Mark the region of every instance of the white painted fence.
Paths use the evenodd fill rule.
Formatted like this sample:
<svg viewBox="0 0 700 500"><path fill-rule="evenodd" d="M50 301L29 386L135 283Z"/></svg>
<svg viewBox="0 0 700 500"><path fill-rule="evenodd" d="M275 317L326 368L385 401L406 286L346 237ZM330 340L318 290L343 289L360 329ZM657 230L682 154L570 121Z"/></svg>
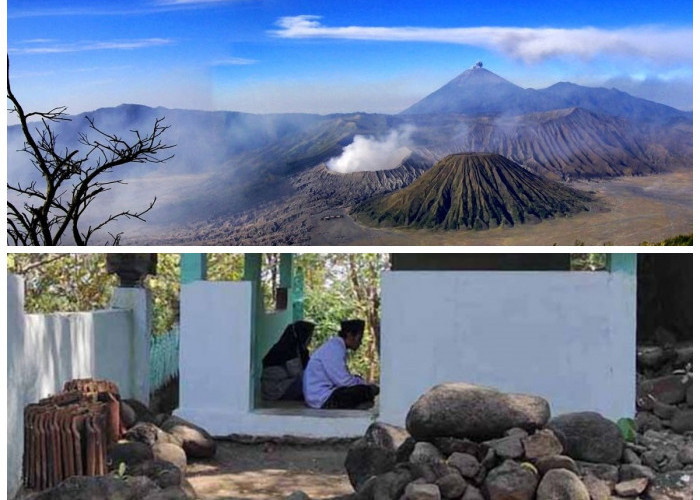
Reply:
<svg viewBox="0 0 700 500"><path fill-rule="evenodd" d="M34 314L24 314L24 286L22 278L9 274L7 282L7 312L8 408L8 498L12 498L20 487L23 451L23 409L28 404L60 391L68 379L92 377L109 379L117 383L123 397L142 397L144 384L139 378L139 373L148 373L148 366L136 366L138 358L148 359L148 352L141 356L135 356L135 351L141 343L140 338L151 333L141 331L140 324L132 309L114 309L82 313ZM127 291L123 293L146 297L142 291ZM148 380L144 387L148 391Z"/></svg>

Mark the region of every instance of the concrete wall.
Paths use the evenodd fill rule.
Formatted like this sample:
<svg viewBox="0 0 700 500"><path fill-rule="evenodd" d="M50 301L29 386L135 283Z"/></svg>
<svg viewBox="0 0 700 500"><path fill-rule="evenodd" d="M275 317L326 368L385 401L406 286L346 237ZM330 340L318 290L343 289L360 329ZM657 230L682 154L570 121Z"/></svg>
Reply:
<svg viewBox="0 0 700 500"><path fill-rule="evenodd" d="M329 418L329 412L308 410L296 415L269 409L255 410L253 380L255 347L254 337L253 290L254 282L215 282L197 281L181 286L180 359L180 407L177 414L205 428L214 435L242 434L276 436L287 434L301 436L332 437L356 436L363 433L370 421L369 415L364 411L334 412L335 418ZM280 319L273 313L270 322Z"/></svg>
<svg viewBox="0 0 700 500"><path fill-rule="evenodd" d="M23 409L28 404L60 391L67 380L86 377L105 378L115 381L124 397L133 397L136 385L131 369L134 337L134 324L132 310L110 310L80 313L40 315L24 313L23 280L15 275L8 275L7 303L8 323L7 333L8 371L8 496L12 497L20 486L23 449Z"/></svg>
<svg viewBox="0 0 700 500"><path fill-rule="evenodd" d="M635 379L635 275L621 272L448 272L393 272L384 273L382 285L381 419L402 425L408 408L427 389L440 382L463 381L491 386L504 391L536 394L549 399L554 414L572 411L595 410L612 419L634 415Z"/></svg>

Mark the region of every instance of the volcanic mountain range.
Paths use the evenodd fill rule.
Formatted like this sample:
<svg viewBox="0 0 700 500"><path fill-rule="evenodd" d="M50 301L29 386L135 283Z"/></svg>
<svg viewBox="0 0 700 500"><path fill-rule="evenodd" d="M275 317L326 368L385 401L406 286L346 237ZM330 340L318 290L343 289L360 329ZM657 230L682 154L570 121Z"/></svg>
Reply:
<svg viewBox="0 0 700 500"><path fill-rule="evenodd" d="M150 172L141 165L131 165L120 173L135 186L158 196L156 207L150 214L149 222L184 225L242 213L262 204L284 205L291 195L332 206L353 209L371 197L388 194L418 182L434 164L451 155L476 152L502 155L526 174L557 181L657 173L692 166L692 114L614 90L559 83L543 90L524 89L479 66L468 70L398 115L357 113L327 115L295 114L273 115L175 110L129 105L103 109L88 113L100 127L128 138L129 130L149 128L154 118L163 117L171 127L163 140L176 145L175 156L158 172ZM392 131L410 128L409 155L396 164L377 166L368 158L367 171L340 174L327 169L330 160L347 153L358 135L383 141ZM8 182L31 181L27 159L14 151L22 145L19 126L8 127ZM465 227L529 219L526 211L509 207L504 213L489 209L489 215L461 218ZM89 131L82 115L54 126L63 140ZM554 188L570 211L580 210L588 201ZM497 164L502 171L513 172L513 166L491 156L481 156L489 170ZM555 202L534 210L540 214L559 213ZM518 190L527 183L514 174L509 174ZM399 195L381 206L398 208ZM412 224L416 221L396 215L392 220ZM414 196L438 195L428 190Z"/></svg>

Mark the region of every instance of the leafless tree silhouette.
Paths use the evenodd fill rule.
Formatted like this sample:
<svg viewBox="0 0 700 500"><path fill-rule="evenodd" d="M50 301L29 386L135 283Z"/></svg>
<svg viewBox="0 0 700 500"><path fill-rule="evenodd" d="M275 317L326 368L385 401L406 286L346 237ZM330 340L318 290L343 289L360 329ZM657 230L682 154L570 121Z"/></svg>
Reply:
<svg viewBox="0 0 700 500"><path fill-rule="evenodd" d="M7 97L13 106L8 110L18 116L24 138L24 147L20 150L30 155L32 165L39 171L43 179L41 186L35 180L23 185L19 183L12 185L8 182L8 240L17 245L59 245L69 233L76 245L87 245L91 237L110 223L121 218L144 220L143 216L154 207L156 198L143 210L125 210L108 216L98 224L80 227L81 217L100 194L111 189L114 184L125 184L122 180L107 179L104 174L124 165L132 163L163 163L173 157L162 155L175 146L163 143L162 136L169 126L164 125L164 118L157 118L146 135L137 130L131 130L132 136L127 139L100 129L91 117L86 117L89 123L89 133L81 133L78 138L80 149L62 148L57 144L57 135L51 127L52 123L70 121L65 107L58 107L46 112L25 112L10 88L10 61L8 57ZM119 244L122 233L108 233L112 244Z"/></svg>

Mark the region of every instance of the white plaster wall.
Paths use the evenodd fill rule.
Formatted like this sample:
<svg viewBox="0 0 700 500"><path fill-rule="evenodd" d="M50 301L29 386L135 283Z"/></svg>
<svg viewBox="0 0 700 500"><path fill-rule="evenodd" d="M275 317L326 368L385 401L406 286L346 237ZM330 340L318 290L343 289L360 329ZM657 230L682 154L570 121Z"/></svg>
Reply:
<svg viewBox="0 0 700 500"><path fill-rule="evenodd" d="M181 286L180 355L180 405L179 414L185 415L194 409L210 412L246 412L250 407L250 388L252 309L252 290L250 282L215 282L197 281Z"/></svg>
<svg viewBox="0 0 700 500"><path fill-rule="evenodd" d="M214 435L242 434L272 436L292 435L314 437L340 437L362 435L371 420L367 412L351 412L331 418L329 413L309 411L302 415L286 415L270 410L253 410L251 375L252 371L251 356L253 352L252 282L215 282L197 281L181 286L180 354L180 407L175 413L205 428Z"/></svg>
<svg viewBox="0 0 700 500"><path fill-rule="evenodd" d="M636 282L634 276L623 273L593 272L394 272L383 274L382 287L381 419L403 426L409 407L420 395L435 384L453 381L463 381L495 387L503 391L536 394L549 399L553 415L573 411L594 410L612 419L634 415L635 379L635 330Z"/></svg>
<svg viewBox="0 0 700 500"><path fill-rule="evenodd" d="M68 379L90 377L111 379L117 383L123 397L132 397L134 386L130 372L133 335L133 320L131 310L113 310L76 313L41 315L37 314L24 315L23 280L15 275L8 275L8 324L7 337L8 359L8 496L12 497L20 485L23 444L23 408L28 404L60 391Z"/></svg>

